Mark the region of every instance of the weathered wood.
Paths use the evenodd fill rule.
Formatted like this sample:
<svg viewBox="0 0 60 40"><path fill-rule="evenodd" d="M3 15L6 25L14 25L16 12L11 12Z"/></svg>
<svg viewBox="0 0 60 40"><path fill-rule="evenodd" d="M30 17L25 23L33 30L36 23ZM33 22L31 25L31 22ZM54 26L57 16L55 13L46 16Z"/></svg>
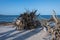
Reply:
<svg viewBox="0 0 60 40"><path fill-rule="evenodd" d="M41 26L41 24L39 20L34 20L36 19L36 15L35 14L37 10L30 12L25 12L18 17L16 22L15 23L16 27L17 25L17 29L23 29L21 30L26 29L32 29L38 27L36 26ZM23 27L23 25L24 25L24 26Z"/></svg>
<svg viewBox="0 0 60 40"><path fill-rule="evenodd" d="M56 15L55 11L53 9L53 13L52 16L54 20L55 24L54 28L52 28L47 25L48 31L49 32L51 32L52 36L52 40L60 40L60 31L59 33L60 29L60 24L58 24L59 22Z"/></svg>
<svg viewBox="0 0 60 40"><path fill-rule="evenodd" d="M53 10L52 16L55 22L58 23L57 16L56 17L56 12Z"/></svg>
<svg viewBox="0 0 60 40"><path fill-rule="evenodd" d="M52 18L51 16L50 20L47 20L41 21L42 26L46 27L48 30L47 29L48 33L50 33L52 35L52 39L50 40L60 40L60 21L56 14L56 13L53 9ZM49 22L54 22L55 24L53 28L52 29Z"/></svg>

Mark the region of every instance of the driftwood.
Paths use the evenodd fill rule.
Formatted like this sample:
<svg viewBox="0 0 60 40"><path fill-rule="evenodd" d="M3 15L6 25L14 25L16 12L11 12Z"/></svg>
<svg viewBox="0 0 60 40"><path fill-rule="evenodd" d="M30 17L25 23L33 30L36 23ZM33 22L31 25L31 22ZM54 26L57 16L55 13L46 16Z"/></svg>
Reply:
<svg viewBox="0 0 60 40"><path fill-rule="evenodd" d="M58 22L56 14L56 11L55 13L54 9L52 15L55 22L55 23L59 23Z"/></svg>
<svg viewBox="0 0 60 40"><path fill-rule="evenodd" d="M55 11L53 9L53 12L50 19L47 20L45 17L44 19L40 21L42 26L47 28L48 33L52 35L52 39L50 40L60 40L60 20L57 16ZM50 22L54 23L54 26L52 27L50 26Z"/></svg>
<svg viewBox="0 0 60 40"><path fill-rule="evenodd" d="M27 29L32 29L37 27L38 26L46 27L49 34L50 33L52 35L52 39L50 40L59 40L60 38L60 21L58 17L56 16L56 12L53 10L52 16L49 20L45 19L39 20L41 21L37 20L36 19L36 14L35 16L36 11L37 10L30 12L25 12L25 13L20 15L16 21L15 24L17 27L16 26L17 30L20 29L20 30ZM52 28L50 25L50 22L54 22L55 24Z"/></svg>
<svg viewBox="0 0 60 40"><path fill-rule="evenodd" d="M44 25L48 28L48 32L52 35L52 39L50 40L60 40L60 22L59 24L58 17L56 15L55 11L53 10L52 18L49 20L49 22L45 22L48 24ZM55 24L53 28L51 28L50 24L48 23L52 21L53 22L55 22Z"/></svg>
<svg viewBox="0 0 60 40"><path fill-rule="evenodd" d="M24 24L21 22L22 21L17 19L15 23L16 27L17 25L16 29L21 30L24 28Z"/></svg>
<svg viewBox="0 0 60 40"><path fill-rule="evenodd" d="M29 29L38 28L36 27L41 26L41 22L40 24L39 20L36 20L36 15L35 14L37 10L30 12L26 11L28 12L25 12L19 16L15 22L15 24L17 27L16 26L17 30Z"/></svg>

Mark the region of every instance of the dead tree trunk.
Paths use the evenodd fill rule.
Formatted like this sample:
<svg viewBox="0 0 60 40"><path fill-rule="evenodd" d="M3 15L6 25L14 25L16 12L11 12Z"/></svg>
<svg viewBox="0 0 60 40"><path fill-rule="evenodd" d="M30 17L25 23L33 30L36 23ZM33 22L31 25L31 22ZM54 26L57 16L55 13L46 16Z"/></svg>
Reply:
<svg viewBox="0 0 60 40"><path fill-rule="evenodd" d="M58 22L57 17L55 11L53 9L53 13L52 16L54 20L55 24L54 28L52 28L49 26L49 23L47 23L48 25L46 25L48 29L48 33L49 31L52 35L52 40L60 40L60 24L58 24L59 20Z"/></svg>

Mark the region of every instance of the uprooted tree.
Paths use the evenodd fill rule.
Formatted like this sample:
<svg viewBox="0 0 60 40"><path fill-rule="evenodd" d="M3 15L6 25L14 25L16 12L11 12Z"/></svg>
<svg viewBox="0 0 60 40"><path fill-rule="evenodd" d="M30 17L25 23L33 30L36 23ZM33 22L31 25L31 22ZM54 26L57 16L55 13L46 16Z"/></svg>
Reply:
<svg viewBox="0 0 60 40"><path fill-rule="evenodd" d="M42 27L46 27L47 28L47 32L51 35L51 40L60 40L60 19L57 17L56 12L53 10L53 12L50 19L46 19L46 18L44 18L40 21L41 22ZM51 25L51 23L55 23ZM53 26L52 26L53 25Z"/></svg>
<svg viewBox="0 0 60 40"><path fill-rule="evenodd" d="M35 20L37 19L36 14L37 10L35 10L30 12L28 11L27 11L22 14L20 14L20 15L17 19L14 24L16 25L17 30L29 29L38 28L36 27L41 26L41 24L39 20Z"/></svg>
<svg viewBox="0 0 60 40"><path fill-rule="evenodd" d="M53 9L53 13L51 19L47 21L45 25L48 29L48 32L52 35L52 39L50 40L60 40L60 23L59 19L56 15L56 13ZM55 24L52 29L52 27L51 27L49 22L54 22ZM48 25L47 26L47 24L48 24Z"/></svg>

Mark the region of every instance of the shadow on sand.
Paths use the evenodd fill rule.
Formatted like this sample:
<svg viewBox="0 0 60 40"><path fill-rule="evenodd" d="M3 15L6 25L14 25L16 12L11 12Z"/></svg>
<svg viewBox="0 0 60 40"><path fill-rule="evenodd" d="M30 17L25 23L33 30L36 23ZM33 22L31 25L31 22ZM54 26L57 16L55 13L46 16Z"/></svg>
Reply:
<svg viewBox="0 0 60 40"><path fill-rule="evenodd" d="M12 33L15 32L16 30L11 30L7 32L4 32L4 33L0 33L0 40L4 40L10 38L11 37L17 36L18 34L23 33L24 31L15 33L16 34L10 35ZM26 31L26 30L25 30ZM2 36L1 36L2 35Z"/></svg>
<svg viewBox="0 0 60 40"><path fill-rule="evenodd" d="M43 29L36 29L34 30L29 32L18 37L12 40L24 40L34 35L35 35L41 31Z"/></svg>
<svg viewBox="0 0 60 40"><path fill-rule="evenodd" d="M16 30L12 30L7 32L1 33L0 34L0 40L4 40L9 34L15 31ZM1 37L1 35L2 35L2 36Z"/></svg>
<svg viewBox="0 0 60 40"><path fill-rule="evenodd" d="M12 35L9 35L12 33L16 31L17 30L11 30L7 32L3 33L0 33L0 35L4 35L2 36L0 36L0 40L5 40L9 38L17 36L18 34L19 35L19 36L15 38L12 39L15 40L24 40L34 35L35 35L41 31L41 29L35 29L26 33L23 32L26 32L28 30L26 30L22 32L18 32ZM20 35L19 34L22 34L20 33L24 33L23 35Z"/></svg>

